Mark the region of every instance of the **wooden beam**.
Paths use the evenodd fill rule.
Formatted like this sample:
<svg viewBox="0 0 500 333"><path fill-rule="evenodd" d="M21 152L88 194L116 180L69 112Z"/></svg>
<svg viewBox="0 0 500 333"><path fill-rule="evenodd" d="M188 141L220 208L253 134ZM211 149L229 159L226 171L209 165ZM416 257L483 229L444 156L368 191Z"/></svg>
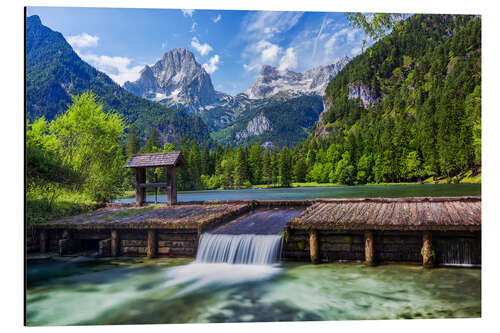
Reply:
<svg viewBox="0 0 500 333"><path fill-rule="evenodd" d="M316 230L311 230L309 233L309 239L310 255L311 263L315 264L319 263L319 249L318 234Z"/></svg>
<svg viewBox="0 0 500 333"><path fill-rule="evenodd" d="M167 167L167 174L166 172L167 180L166 186L167 192L167 203L171 205L173 205L177 204L177 185L176 168L174 167Z"/></svg>
<svg viewBox="0 0 500 333"><path fill-rule="evenodd" d="M138 185L140 186L138 187L145 188L155 187L157 188L166 187L167 185L167 183L142 183Z"/></svg>
<svg viewBox="0 0 500 333"><path fill-rule="evenodd" d="M99 241L98 256L101 257L106 257L110 255L111 253L111 239L109 238L107 239L101 240Z"/></svg>
<svg viewBox="0 0 500 333"><path fill-rule="evenodd" d="M157 251L157 243L156 230L148 230L147 249L147 256L148 258L152 258L156 257Z"/></svg>
<svg viewBox="0 0 500 333"><path fill-rule="evenodd" d="M434 258L434 252L432 246L432 233L429 231L424 231L423 234L423 245L422 250L423 264L424 268L432 268L434 264L433 260Z"/></svg>
<svg viewBox="0 0 500 333"><path fill-rule="evenodd" d="M119 255L119 239L117 230L112 230L111 233L111 256L115 257Z"/></svg>
<svg viewBox="0 0 500 333"><path fill-rule="evenodd" d="M136 205L140 206L145 202L146 196L146 192L145 188L140 186L140 185L145 183L146 181L146 169L144 168L135 168L136 174Z"/></svg>
<svg viewBox="0 0 500 333"><path fill-rule="evenodd" d="M374 265L374 248L373 237L373 233L374 232L368 231L364 233L365 243L365 264L370 265Z"/></svg>

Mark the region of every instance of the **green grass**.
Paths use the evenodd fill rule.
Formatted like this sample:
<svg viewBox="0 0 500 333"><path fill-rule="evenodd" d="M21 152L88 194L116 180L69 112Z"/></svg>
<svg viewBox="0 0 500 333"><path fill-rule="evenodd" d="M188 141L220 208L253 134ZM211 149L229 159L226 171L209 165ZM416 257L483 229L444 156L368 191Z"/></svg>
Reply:
<svg viewBox="0 0 500 333"><path fill-rule="evenodd" d="M51 184L47 184L40 186L29 186L26 195L26 216L28 227L39 223L87 212L102 207L102 204L94 201L84 194L77 192Z"/></svg>
<svg viewBox="0 0 500 333"><path fill-rule="evenodd" d="M481 170L476 174L471 170L468 171L460 174L456 177L448 178L450 177L439 177L435 180L431 177L428 178L424 180L424 183L428 183L433 184L433 183L442 184L457 183L457 182L465 184L481 184L482 182L482 175Z"/></svg>

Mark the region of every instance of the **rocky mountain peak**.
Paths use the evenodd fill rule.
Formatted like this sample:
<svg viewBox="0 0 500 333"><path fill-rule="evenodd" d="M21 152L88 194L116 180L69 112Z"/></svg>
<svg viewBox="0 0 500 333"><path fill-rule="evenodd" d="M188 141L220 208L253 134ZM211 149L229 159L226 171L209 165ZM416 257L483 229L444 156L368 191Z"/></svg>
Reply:
<svg viewBox="0 0 500 333"><path fill-rule="evenodd" d="M337 59L331 64L324 66L319 66L303 73L299 73L289 70L281 71L274 67L267 65L262 67L256 80L245 92L250 99L259 99L269 97L281 92L287 92L293 95L310 94L323 95L328 84L336 75L350 60L349 56L344 56Z"/></svg>
<svg viewBox="0 0 500 333"><path fill-rule="evenodd" d="M176 48L165 53L162 58L151 67L147 65L141 70L139 79L133 82L127 81L123 87L138 96L152 100L161 102L168 105L182 105L189 111L196 113L204 106L213 103L217 100L217 93L214 89L210 77L203 67L197 62L193 53L184 48Z"/></svg>

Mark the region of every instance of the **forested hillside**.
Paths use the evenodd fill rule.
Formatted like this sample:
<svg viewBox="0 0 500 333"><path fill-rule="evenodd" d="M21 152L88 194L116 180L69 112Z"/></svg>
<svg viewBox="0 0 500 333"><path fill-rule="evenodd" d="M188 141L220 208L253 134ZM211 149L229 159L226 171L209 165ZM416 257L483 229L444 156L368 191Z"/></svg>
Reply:
<svg viewBox="0 0 500 333"><path fill-rule="evenodd" d="M26 92L27 116L29 120L33 121L43 116L49 121L64 112L72 101L71 96L80 94L88 90L92 90L101 104L109 111L113 110L123 115L128 124L135 123L142 135L149 134L152 128L157 128L163 136L164 140L179 140L183 137L204 141L208 139L208 131L201 118L172 110L157 103L137 97L122 88L115 83L105 74L97 70L80 59L61 34L50 29L42 24L38 16L31 16L26 19Z"/></svg>
<svg viewBox="0 0 500 333"><path fill-rule="evenodd" d="M320 114L323 110L322 102L320 97L316 95L306 95L298 97L273 101L259 107L251 108L240 113L235 119L233 124L214 133L211 135L219 142L229 143L233 145L245 145L268 142L278 147L288 146L291 147L304 140L308 137ZM252 126L255 121L255 119L266 119L267 126Z"/></svg>
<svg viewBox="0 0 500 333"><path fill-rule="evenodd" d="M306 159L310 176L317 181L341 182L350 184L359 183L415 180L432 176L454 177L467 170L478 170L481 165L481 18L476 16L432 15L415 15L406 20L402 27L379 41L349 63L328 85L324 101L328 109L321 117L313 135L296 149L297 159Z"/></svg>

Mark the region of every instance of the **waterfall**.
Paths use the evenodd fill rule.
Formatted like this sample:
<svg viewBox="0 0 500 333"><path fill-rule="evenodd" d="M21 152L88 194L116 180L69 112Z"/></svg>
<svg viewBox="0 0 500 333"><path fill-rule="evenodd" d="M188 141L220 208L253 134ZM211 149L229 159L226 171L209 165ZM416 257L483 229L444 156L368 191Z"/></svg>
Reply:
<svg viewBox="0 0 500 333"><path fill-rule="evenodd" d="M476 249L474 246L473 240L458 238L452 241L448 241L440 245L440 256L439 260L443 265L464 266L476 266L480 261L480 250Z"/></svg>
<svg viewBox="0 0 500 333"><path fill-rule="evenodd" d="M196 262L201 263L217 263L240 264L252 264L265 265L274 263L280 258L281 250L282 237L278 235L259 235L247 234L237 235L215 234L203 233L200 238L196 258Z"/></svg>

